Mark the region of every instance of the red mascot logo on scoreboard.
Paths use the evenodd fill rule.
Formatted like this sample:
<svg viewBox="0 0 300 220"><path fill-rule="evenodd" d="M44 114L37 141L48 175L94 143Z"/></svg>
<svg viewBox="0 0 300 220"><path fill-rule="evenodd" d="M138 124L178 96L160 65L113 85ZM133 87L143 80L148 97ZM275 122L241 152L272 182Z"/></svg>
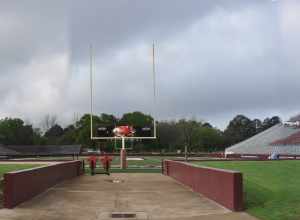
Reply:
<svg viewBox="0 0 300 220"><path fill-rule="evenodd" d="M134 135L135 133L135 129L131 126L119 126L113 129L114 136L115 135L117 137L129 137Z"/></svg>

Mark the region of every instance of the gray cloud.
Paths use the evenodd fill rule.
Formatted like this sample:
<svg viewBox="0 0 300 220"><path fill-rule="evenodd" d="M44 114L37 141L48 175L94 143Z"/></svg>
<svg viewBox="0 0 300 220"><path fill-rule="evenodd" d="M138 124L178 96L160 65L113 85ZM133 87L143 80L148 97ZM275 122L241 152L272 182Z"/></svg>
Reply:
<svg viewBox="0 0 300 220"><path fill-rule="evenodd" d="M298 87L300 66L297 61L300 47L298 41L300 34L298 22L300 5L296 0L278 1L191 1L117 1L64 2L57 1L41 5L38 1L29 1L23 4L3 3L4 7L0 8L0 117L7 115L20 115L36 121L48 112L60 115L61 122L68 123L75 113L89 112L89 60L88 47L92 42L96 53L95 96L95 111L121 114L128 111L139 110L152 113L151 61L150 53L152 41L156 41L157 49L158 115L159 119L172 119L182 117L195 117L207 120L223 128L234 115L241 113L260 118L276 114L284 118L288 118L299 110L299 91Z"/></svg>
<svg viewBox="0 0 300 220"><path fill-rule="evenodd" d="M160 41L165 40L185 30L185 28L204 16L210 14L214 9L222 8L230 13L231 11L240 9L248 5L264 1L247 1L239 2L232 0L226 1L220 0L210 1L206 0L204 1L190 0L188 1L174 0L161 1L157 0L151 1L126 0L122 1L111 1L107 2L101 1L91 1L87 5L85 1L72 4L71 9L72 54L74 59L84 60L83 52L89 43L93 43L97 50L97 54L114 53L114 50L119 50L123 47L130 47L140 43L144 43L155 40Z"/></svg>
<svg viewBox="0 0 300 220"><path fill-rule="evenodd" d="M62 90L69 73L68 52L68 25L66 11L66 5L60 1L42 2L33 0L24 2L6 1L1 1L0 16L0 97L0 117L11 116L23 117L30 121L37 122L41 117L49 112L58 113L61 111L56 104L63 95Z"/></svg>
<svg viewBox="0 0 300 220"><path fill-rule="evenodd" d="M121 113L135 108L147 111L152 106L147 101L151 99L151 85L144 86L149 80L149 51L153 38L158 44L158 55L159 115L161 119L168 119L188 116L201 118L217 123L224 128L224 122L238 113L247 113L253 117L264 117L272 113L285 117L300 108L296 101L298 97L297 87L299 66L296 62L292 62L299 48L296 40L299 32L296 12L291 19L289 14L300 5L295 1L276 2L268 1L219 1L190 1L186 2L178 1L164 1L165 6L139 1L137 5L132 6L126 2L122 5L112 3L93 5L92 11L82 10L80 16L74 20L80 20L80 26L76 21L72 26L72 51L74 64L87 67L87 44L92 41L97 51L96 84L99 88L97 95L99 104L94 107L99 111L109 111ZM117 91L122 89L124 96L118 97ZM79 70L77 74L84 74Z"/></svg>

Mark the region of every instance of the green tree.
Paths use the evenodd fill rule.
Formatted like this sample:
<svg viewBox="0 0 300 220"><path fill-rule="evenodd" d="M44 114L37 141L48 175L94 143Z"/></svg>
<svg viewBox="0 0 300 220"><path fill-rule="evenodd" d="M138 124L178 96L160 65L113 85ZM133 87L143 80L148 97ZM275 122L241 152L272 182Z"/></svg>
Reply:
<svg viewBox="0 0 300 220"><path fill-rule="evenodd" d="M91 141L90 115L88 114L86 114L82 116L79 121L76 122L77 136L75 141L86 146L96 146L96 141L92 140ZM93 115L93 136L96 136L96 133L95 133L98 126L102 124L102 121L100 117L95 115Z"/></svg>
<svg viewBox="0 0 300 220"><path fill-rule="evenodd" d="M265 130L279 123L281 123L281 121L280 117L276 116L272 116L274 117L264 119L263 123L262 124L263 130Z"/></svg>
<svg viewBox="0 0 300 220"><path fill-rule="evenodd" d="M124 114L120 120L119 120L118 124L121 125L128 125L141 127L146 126L151 126L153 122L153 118L149 115L147 115L141 112L135 111L137 112L128 113Z"/></svg>
<svg viewBox="0 0 300 220"><path fill-rule="evenodd" d="M25 125L23 120L22 120L18 118L6 118L1 120L0 121L0 143L7 145L30 145L34 143L34 132L32 126L33 125Z"/></svg>
<svg viewBox="0 0 300 220"><path fill-rule="evenodd" d="M198 148L198 150L207 152L211 152L215 151L224 150L225 145L224 142L224 137L221 131L218 130L212 127L203 126L198 129L199 150Z"/></svg>
<svg viewBox="0 0 300 220"><path fill-rule="evenodd" d="M231 145L232 144L237 143L250 137L256 134L256 129L254 124L250 119L243 115L238 115L232 120L231 120L228 126L225 130L224 133L229 141Z"/></svg>
<svg viewBox="0 0 300 220"><path fill-rule="evenodd" d="M182 140L182 148L183 150L186 145L190 151L191 150L196 147L199 146L199 128L202 126L200 122L198 122L195 120L190 120L182 119L178 121L176 125L179 129Z"/></svg>
<svg viewBox="0 0 300 220"><path fill-rule="evenodd" d="M255 128L255 132L256 134L259 133L264 130L263 127L261 120L257 119L255 119L251 122L253 123L253 127Z"/></svg>
<svg viewBox="0 0 300 220"><path fill-rule="evenodd" d="M114 115L110 114L102 113L100 116L100 123L104 125L111 126L115 126L118 122L118 120Z"/></svg>
<svg viewBox="0 0 300 220"><path fill-rule="evenodd" d="M56 124L54 125L46 131L44 137L48 138L47 139L47 143L50 144L58 144L59 140L61 137L62 136L63 136L64 132L63 128L60 125Z"/></svg>
<svg viewBox="0 0 300 220"><path fill-rule="evenodd" d="M61 144L79 144L76 139L77 135L77 131L74 125L71 125L67 126L67 127L63 129L63 135L59 138L58 143Z"/></svg>
<svg viewBox="0 0 300 220"><path fill-rule="evenodd" d="M34 131L33 135L33 144L36 145L43 145L47 144L47 138L43 136L40 128L36 128L32 130Z"/></svg>
<svg viewBox="0 0 300 220"><path fill-rule="evenodd" d="M158 148L162 150L163 149L167 151L175 151L178 147L182 147L181 138L181 133L180 129L176 126L176 122L174 121L162 121L164 122L159 122L157 125L158 138L157 142Z"/></svg>

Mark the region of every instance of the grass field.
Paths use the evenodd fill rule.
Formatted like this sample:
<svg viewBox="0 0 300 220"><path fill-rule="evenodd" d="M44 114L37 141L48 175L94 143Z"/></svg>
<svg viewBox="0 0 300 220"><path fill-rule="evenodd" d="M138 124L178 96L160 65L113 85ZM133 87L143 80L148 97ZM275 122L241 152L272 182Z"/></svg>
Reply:
<svg viewBox="0 0 300 220"><path fill-rule="evenodd" d="M0 179L2 178L4 173L13 171L25 169L41 166L40 164L0 164Z"/></svg>
<svg viewBox="0 0 300 220"><path fill-rule="evenodd" d="M243 173L244 188L246 204L246 211L252 215L264 220L300 220L300 161L239 161L241 162L234 161L220 162L210 161L208 162L195 162L195 164L240 171Z"/></svg>
<svg viewBox="0 0 300 220"><path fill-rule="evenodd" d="M145 160L128 160L128 166L131 167L156 167L161 166L161 162L163 158L161 157L151 156L145 157L136 157L138 158L142 158ZM113 158L112 165L119 165L120 163L120 158L117 156L116 156Z"/></svg>

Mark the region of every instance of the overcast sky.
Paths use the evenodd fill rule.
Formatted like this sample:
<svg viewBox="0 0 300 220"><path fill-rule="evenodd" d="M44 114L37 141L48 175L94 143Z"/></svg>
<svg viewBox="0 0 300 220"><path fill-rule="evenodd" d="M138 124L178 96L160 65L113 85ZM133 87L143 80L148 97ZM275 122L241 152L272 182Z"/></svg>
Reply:
<svg viewBox="0 0 300 220"><path fill-rule="evenodd" d="M37 126L46 114L57 114L60 123L67 124L73 120L74 116L89 112L89 44L93 45L95 55L94 96L95 100L94 111L98 113L105 112L120 115L125 112L137 110L153 114L151 55L152 41L156 43L157 105L157 116L159 120L193 117L207 121L218 127L223 129L236 114L244 114L251 118L261 118L276 115L286 119L299 112L300 108L300 61L300 2L296 0L231 0L187 0L143 1L139 0L105 1L38 1L0 1L0 117L21 117Z"/></svg>

